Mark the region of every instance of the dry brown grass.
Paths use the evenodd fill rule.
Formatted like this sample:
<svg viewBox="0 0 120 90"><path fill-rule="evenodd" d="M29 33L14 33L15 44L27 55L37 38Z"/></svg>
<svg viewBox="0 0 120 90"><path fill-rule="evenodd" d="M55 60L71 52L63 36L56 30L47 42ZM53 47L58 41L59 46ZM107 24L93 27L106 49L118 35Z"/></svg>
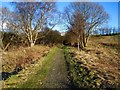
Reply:
<svg viewBox="0 0 120 90"><path fill-rule="evenodd" d="M37 46L37 45L30 48L31 47L24 47L26 48L23 47L16 49L6 52L3 53L2 68L3 70L1 71L8 72L12 72L15 68L17 65L18 67L21 66L22 68L26 68L24 67L31 65L29 64L33 64L37 62L38 59L39 61L39 57L40 58L48 53L50 49L48 46Z"/></svg>
<svg viewBox="0 0 120 90"><path fill-rule="evenodd" d="M105 81L106 82L113 85L115 84L117 85L119 84L120 86L120 67L119 69L120 64L120 60L118 52L119 46L118 41L119 40L115 38L117 37L111 36L103 36L99 37L92 37L90 38L87 46L85 50L83 51L78 52L76 49L72 49L73 52L76 53L75 59L76 58L81 61L83 61L85 66L86 66L92 70L95 70Z"/></svg>

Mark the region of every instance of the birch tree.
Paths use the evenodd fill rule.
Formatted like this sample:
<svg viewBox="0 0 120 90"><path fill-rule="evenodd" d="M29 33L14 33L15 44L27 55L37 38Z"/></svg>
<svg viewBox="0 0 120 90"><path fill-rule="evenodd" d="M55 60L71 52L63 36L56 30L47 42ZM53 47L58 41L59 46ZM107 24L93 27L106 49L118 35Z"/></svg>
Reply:
<svg viewBox="0 0 120 90"><path fill-rule="evenodd" d="M57 11L56 10L55 2L20 2L18 3L14 3L16 7L16 12L19 16L19 17L18 21L20 22L19 25L21 27L20 31L21 29L23 33L24 32L27 37L31 47L35 45L36 41L38 38L38 32L44 30L45 27L46 29L46 26L50 26L52 29L57 23L58 22L53 22L52 20L54 16L53 13Z"/></svg>

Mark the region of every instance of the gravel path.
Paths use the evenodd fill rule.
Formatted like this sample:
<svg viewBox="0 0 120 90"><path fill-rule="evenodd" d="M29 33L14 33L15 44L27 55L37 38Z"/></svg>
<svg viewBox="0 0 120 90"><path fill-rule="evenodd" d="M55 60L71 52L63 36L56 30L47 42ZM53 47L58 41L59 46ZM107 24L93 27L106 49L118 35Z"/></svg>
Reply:
<svg viewBox="0 0 120 90"><path fill-rule="evenodd" d="M53 59L54 59L52 65L53 63L52 69L50 70L48 75L46 79L43 83L43 87L46 88L70 88L70 82L67 75L67 71L64 57L64 53L62 49L60 49L55 55Z"/></svg>

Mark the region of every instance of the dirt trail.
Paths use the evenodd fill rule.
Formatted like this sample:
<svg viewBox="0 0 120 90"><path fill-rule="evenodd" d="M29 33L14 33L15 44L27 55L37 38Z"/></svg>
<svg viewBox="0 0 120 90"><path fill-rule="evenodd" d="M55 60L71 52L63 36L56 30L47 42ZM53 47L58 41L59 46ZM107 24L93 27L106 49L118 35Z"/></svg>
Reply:
<svg viewBox="0 0 120 90"><path fill-rule="evenodd" d="M70 88L71 86L70 87L70 82L67 75L67 71L64 57L64 53L62 49L60 49L55 55L53 59L54 59L52 65L53 63L52 69L50 70L48 75L46 79L43 83L43 88Z"/></svg>

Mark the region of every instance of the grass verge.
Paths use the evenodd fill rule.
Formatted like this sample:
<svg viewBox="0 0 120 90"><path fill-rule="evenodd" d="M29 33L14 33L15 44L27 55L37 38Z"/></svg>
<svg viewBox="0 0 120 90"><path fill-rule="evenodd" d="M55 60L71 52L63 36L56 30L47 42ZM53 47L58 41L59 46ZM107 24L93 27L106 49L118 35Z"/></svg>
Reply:
<svg viewBox="0 0 120 90"><path fill-rule="evenodd" d="M71 81L71 83L74 87L79 88L100 88L102 83L102 79L97 75L96 74L95 72L90 70L90 69L83 65L83 62L81 62L73 58L74 57L74 53L70 53L69 49L65 48L64 49L65 57L68 69L69 75L69 77Z"/></svg>

